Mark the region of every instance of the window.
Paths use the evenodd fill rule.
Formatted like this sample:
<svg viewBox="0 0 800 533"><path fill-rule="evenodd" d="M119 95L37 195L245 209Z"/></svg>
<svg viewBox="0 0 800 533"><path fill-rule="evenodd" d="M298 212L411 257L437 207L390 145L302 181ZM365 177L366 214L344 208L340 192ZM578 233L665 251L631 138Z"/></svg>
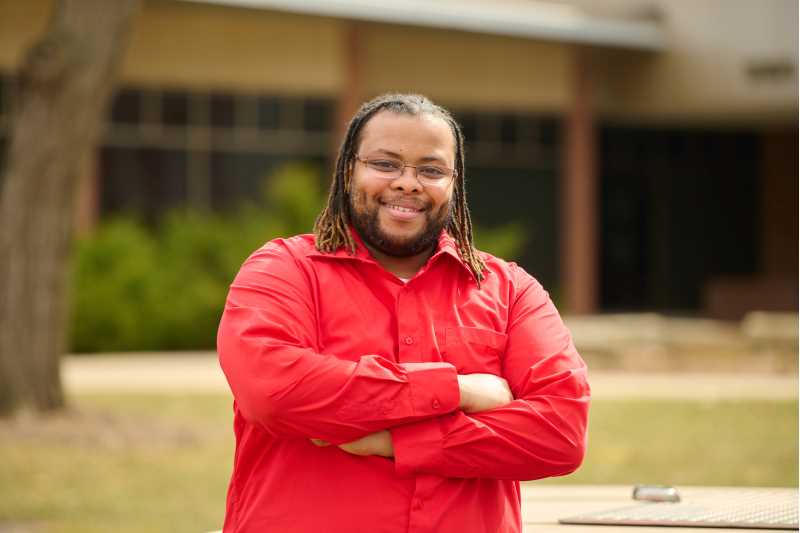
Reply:
<svg viewBox="0 0 800 533"><path fill-rule="evenodd" d="M100 152L101 186L101 213L106 214L122 212L137 213L152 221L166 210L184 205L187 194L187 152L149 147L103 147Z"/></svg>
<svg viewBox="0 0 800 533"><path fill-rule="evenodd" d="M8 101L8 86L7 88L8 79L7 77L0 75L0 118L8 114L7 108L8 106L7 99Z"/></svg>
<svg viewBox="0 0 800 533"><path fill-rule="evenodd" d="M235 103L234 96L229 94L213 94L210 98L210 125L215 128L233 128L235 124Z"/></svg>
<svg viewBox="0 0 800 533"><path fill-rule="evenodd" d="M141 111L141 92L128 89L123 89L118 92L113 100L111 112L111 118L113 123L128 124L136 124L140 122L142 118Z"/></svg>
<svg viewBox="0 0 800 533"><path fill-rule="evenodd" d="M332 116L334 111L332 102L320 99L308 99L304 101L303 118L303 128L305 131L320 132L324 132L329 131L332 127Z"/></svg>
<svg viewBox="0 0 800 533"><path fill-rule="evenodd" d="M280 123L280 100L277 98L263 97L258 99L258 127L264 130L278 130Z"/></svg>
<svg viewBox="0 0 800 533"><path fill-rule="evenodd" d="M189 99L188 94L179 92L170 91L162 93L161 110L161 119L164 124L170 126L186 126L189 122Z"/></svg>
<svg viewBox="0 0 800 533"><path fill-rule="evenodd" d="M519 121L515 115L504 115L499 118L499 132L500 142L506 145L512 145L516 143L519 135L517 134Z"/></svg>
<svg viewBox="0 0 800 533"><path fill-rule="evenodd" d="M559 148L559 123L556 117L526 114L479 112L469 111L455 114L461 127L468 153L467 164L481 167L555 169L560 159Z"/></svg>
<svg viewBox="0 0 800 533"><path fill-rule="evenodd" d="M294 159L309 159L323 161L330 156L334 101L320 97L306 98L240 93L141 89L127 86L117 93L111 109L111 122L101 155L102 183L101 212L108 214L120 211L135 211L155 218L161 211L180 206L226 209L246 200L258 201L263 181L278 163Z"/></svg>

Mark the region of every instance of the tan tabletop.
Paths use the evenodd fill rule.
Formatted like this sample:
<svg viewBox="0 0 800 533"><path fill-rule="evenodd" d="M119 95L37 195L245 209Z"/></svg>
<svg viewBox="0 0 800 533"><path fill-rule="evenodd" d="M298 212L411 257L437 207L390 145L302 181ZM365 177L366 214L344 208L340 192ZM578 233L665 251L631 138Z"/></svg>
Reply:
<svg viewBox="0 0 800 533"><path fill-rule="evenodd" d="M604 485L600 486L563 485L545 485L531 482L522 484L522 516L524 533L656 533L660 531L667 533L689 532L698 533L708 532L715 533L743 533L744 529L640 526L602 525L577 525L559 524L558 519L592 512L603 511L635 505L646 505L631 499L633 486ZM719 498L722 504L739 493L743 489L708 487L677 487L683 501L688 503L694 500L709 501L709 498ZM792 489L762 489L746 488L748 492L769 492L777 490L783 492ZM750 530L766 532L778 530ZM220 530L209 533L221 533Z"/></svg>
<svg viewBox="0 0 800 533"><path fill-rule="evenodd" d="M710 531L715 533L732 532L742 533L743 529L638 526L604 525L573 525L559 524L558 519L588 513L641 504L631 499L633 486L613 486L546 485L533 483L522 483L522 515L524 533L540 533L554 531L561 533L655 533L659 531L674 533L681 531L706 532ZM743 489L704 487L677 487L683 501L689 503L696 499L707 500L717 498L722 504L730 497L734 497ZM746 488L748 492L752 491L765 493L776 489L760 489Z"/></svg>

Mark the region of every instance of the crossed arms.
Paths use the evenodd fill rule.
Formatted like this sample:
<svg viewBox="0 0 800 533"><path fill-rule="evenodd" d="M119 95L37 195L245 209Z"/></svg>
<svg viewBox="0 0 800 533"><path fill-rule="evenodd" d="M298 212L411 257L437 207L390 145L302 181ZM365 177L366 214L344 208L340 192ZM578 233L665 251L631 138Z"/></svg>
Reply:
<svg viewBox="0 0 800 533"><path fill-rule="evenodd" d="M474 413L484 411L510 403L514 399L506 380L492 374L474 373L457 376L460 400L458 408L465 413ZM394 449L391 434L388 430L381 430L351 442L340 444L339 448L348 453L362 456L375 455L389 458L394 456ZM311 438L312 443L321 447L329 446L330 443L321 439Z"/></svg>
<svg viewBox="0 0 800 533"><path fill-rule="evenodd" d="M576 353L568 333L543 288L521 270L517 272L517 292L508 326L508 340L503 358L502 377L476 374L457 376L455 368L447 362L397 363L369 353L352 362L315 351L315 316L309 278L283 245L274 243L252 254L232 285L217 337L220 360L243 417L279 437L310 439L339 446L348 453L393 456L398 475L432 474L447 477L477 477L523 480L566 474L577 468L584 455L589 392L584 365Z"/></svg>

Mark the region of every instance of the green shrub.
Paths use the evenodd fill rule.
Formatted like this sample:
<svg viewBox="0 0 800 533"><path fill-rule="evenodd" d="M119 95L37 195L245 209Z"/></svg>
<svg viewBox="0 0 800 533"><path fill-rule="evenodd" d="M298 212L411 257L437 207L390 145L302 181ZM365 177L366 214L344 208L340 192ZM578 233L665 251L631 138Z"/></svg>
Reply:
<svg viewBox="0 0 800 533"><path fill-rule="evenodd" d="M234 213L223 215L187 210L169 212L154 229L148 229L132 217L119 217L103 223L92 236L78 242L74 264L70 349L74 352L210 349L214 347L217 327L229 285L244 260L253 251L272 238L309 232L323 201L317 170L310 166L291 164L281 169L269 180L261 203L243 205Z"/></svg>
<svg viewBox="0 0 800 533"><path fill-rule="evenodd" d="M502 226L490 227L476 227L474 230L474 237L475 245L478 249L492 254L498 257L511 261L516 260L523 248L527 239L524 227L521 223L513 222Z"/></svg>
<svg viewBox="0 0 800 533"><path fill-rule="evenodd" d="M78 242L74 267L71 324L71 350L80 352L101 350L110 351L126 349L149 349L157 343L157 333L146 323L142 322L142 316L151 316L159 296L152 276L158 271L158 254L155 240L134 220L117 219L103 224L92 238Z"/></svg>

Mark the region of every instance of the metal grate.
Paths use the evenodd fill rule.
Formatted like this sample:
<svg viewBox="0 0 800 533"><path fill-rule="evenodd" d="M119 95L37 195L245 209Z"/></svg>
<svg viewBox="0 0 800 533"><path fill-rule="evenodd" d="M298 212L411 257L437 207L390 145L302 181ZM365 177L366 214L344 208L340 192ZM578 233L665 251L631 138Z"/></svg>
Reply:
<svg viewBox="0 0 800 533"><path fill-rule="evenodd" d="M610 510L583 514L558 520L563 524L579 524L700 527L767 529L798 529L798 491L793 489L753 490L732 490L707 491L702 492L682 503L644 503Z"/></svg>

